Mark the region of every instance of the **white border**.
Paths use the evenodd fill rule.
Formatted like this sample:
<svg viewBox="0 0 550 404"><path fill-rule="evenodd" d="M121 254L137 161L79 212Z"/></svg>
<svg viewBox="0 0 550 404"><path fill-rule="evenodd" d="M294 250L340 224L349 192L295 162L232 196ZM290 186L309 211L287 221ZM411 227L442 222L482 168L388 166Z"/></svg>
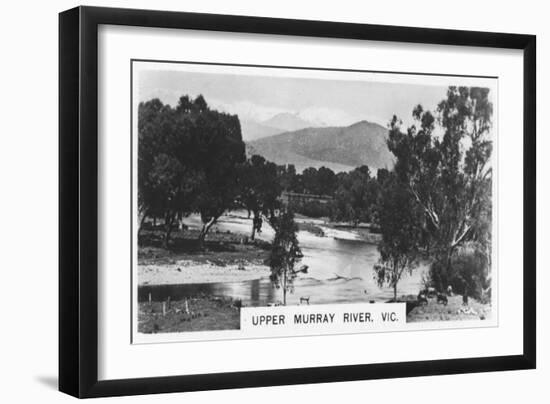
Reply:
<svg viewBox="0 0 550 404"><path fill-rule="evenodd" d="M99 178L99 222L98 374L99 380L220 372L456 358L521 354L523 349L522 261L522 205L523 175L521 161L523 146L522 90L523 60L521 51L427 45L416 45L378 42L205 32L128 27L100 26L98 42ZM128 238L130 180L129 125L130 62L131 58L271 65L318 66L330 68L386 71L408 71L493 76L499 76L499 160L507 162L499 167L499 261L506 267L497 269L499 276L499 326L495 328L447 330L428 332L407 331L405 343L402 332L354 335L203 342L178 344L130 345L129 273L130 242Z"/></svg>

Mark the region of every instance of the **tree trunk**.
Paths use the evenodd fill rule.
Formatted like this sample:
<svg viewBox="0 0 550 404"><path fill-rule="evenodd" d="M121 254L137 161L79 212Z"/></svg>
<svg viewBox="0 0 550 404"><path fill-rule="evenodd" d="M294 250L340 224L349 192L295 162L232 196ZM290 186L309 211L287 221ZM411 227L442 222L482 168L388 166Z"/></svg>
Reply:
<svg viewBox="0 0 550 404"><path fill-rule="evenodd" d="M392 282L394 297L393 299L395 303L397 299L397 285L400 278L398 260L394 257L392 264L393 268L392 269Z"/></svg>
<svg viewBox="0 0 550 404"><path fill-rule="evenodd" d="M198 242L199 248L203 251L204 247L205 238L209 230L212 226L217 220L217 218L213 218L208 222L203 224L203 226L200 233L199 232Z"/></svg>
<svg viewBox="0 0 550 404"><path fill-rule="evenodd" d="M251 236L251 240L254 241L255 237L256 228L254 220L253 222Z"/></svg>
<svg viewBox="0 0 550 404"><path fill-rule="evenodd" d="M204 250L204 244L207 231L205 229L205 225L203 225L203 227L200 232L197 240L198 242L198 246L200 250Z"/></svg>
<svg viewBox="0 0 550 404"><path fill-rule="evenodd" d="M142 228L146 218L147 218L147 215L144 213L141 218L137 233L139 237L140 232Z"/></svg>
<svg viewBox="0 0 550 404"><path fill-rule="evenodd" d="M254 210L253 212L252 229L251 236L251 240L254 241L255 237L258 220L259 220L261 216L259 211Z"/></svg>
<svg viewBox="0 0 550 404"><path fill-rule="evenodd" d="M446 290L446 289L449 284L449 274L451 273L452 263L452 256L454 248L450 248L447 253L445 269L445 273L440 275L440 282L441 284L439 286L440 290Z"/></svg>
<svg viewBox="0 0 550 404"><path fill-rule="evenodd" d="M285 267L283 274L283 305L286 306L286 296L287 290L286 279L287 271Z"/></svg>
<svg viewBox="0 0 550 404"><path fill-rule="evenodd" d="M267 220L269 224L275 232L277 232L278 226L277 222L277 218L274 212L271 212L269 218L267 218Z"/></svg>
<svg viewBox="0 0 550 404"><path fill-rule="evenodd" d="M170 216L172 215L166 215L165 218L165 232L163 244L164 248L168 248L171 232L172 231L173 217Z"/></svg>
<svg viewBox="0 0 550 404"><path fill-rule="evenodd" d="M163 245L165 249L169 249L168 248L170 237L171 230L169 229L167 230L166 230L163 242Z"/></svg>

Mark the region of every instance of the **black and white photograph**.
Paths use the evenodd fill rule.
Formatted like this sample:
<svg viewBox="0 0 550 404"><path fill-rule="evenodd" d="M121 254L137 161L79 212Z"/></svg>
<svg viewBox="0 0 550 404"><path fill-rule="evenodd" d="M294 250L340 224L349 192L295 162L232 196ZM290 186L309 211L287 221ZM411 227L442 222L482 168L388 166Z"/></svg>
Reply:
<svg viewBox="0 0 550 404"><path fill-rule="evenodd" d="M248 319L255 325L277 326L286 320L302 326L328 324L324 330L338 332L334 312L323 310L344 304L343 322L373 323L368 306L388 308L399 302L405 311L398 329L482 326L494 325L497 319L493 227L493 197L498 79L489 77L459 77L389 73L145 61L132 61L134 170L134 251L135 317L138 335L236 330L243 332L243 313L250 308L264 308ZM290 306L294 306L289 319L280 314ZM383 324L371 329L384 330ZM367 326L354 331L369 331Z"/></svg>
<svg viewBox="0 0 550 404"><path fill-rule="evenodd" d="M550 111L550 27L543 3L464 0L452 5L432 0L378 2L283 0L273 2L204 0L198 2L95 0L86 5L74 1L46 2L5 2L2 29L2 174L2 383L1 403L68 403L80 398L110 399L110 403L328 404L377 402L465 404L534 401L545 396L550 375L550 326L546 285L550 284L550 157L550 136L545 135L546 111Z"/></svg>

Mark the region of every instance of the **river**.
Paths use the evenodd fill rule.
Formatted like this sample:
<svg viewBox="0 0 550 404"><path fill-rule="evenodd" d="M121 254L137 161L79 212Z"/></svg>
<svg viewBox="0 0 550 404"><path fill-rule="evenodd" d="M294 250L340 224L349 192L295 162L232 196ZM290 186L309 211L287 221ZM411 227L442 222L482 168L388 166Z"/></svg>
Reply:
<svg viewBox="0 0 550 404"><path fill-rule="evenodd" d="M319 221L315 223L324 230L325 237L319 236L307 231L299 231L298 236L299 244L304 256L298 266L308 265L308 274L299 274L294 283L294 293L287 293L287 304L300 304L300 298L308 298L310 304L348 303L353 302L384 301L393 297L393 289L388 287L379 288L374 277L374 266L380 257L376 245L362 241L357 233L350 230L331 229ZM262 306L282 300L282 291L273 287L268 277L261 279L238 282L145 286L139 288L138 297L141 302L151 293L153 300L160 300L170 296L173 301L202 293L226 296L241 300L246 306ZM220 231L250 233L251 222L242 215L229 215L222 218L217 226ZM417 294L420 287L422 273L426 267L420 266L410 275L405 273L398 285L398 296L406 294ZM257 237L266 240L273 239L273 231L265 224L263 230Z"/></svg>

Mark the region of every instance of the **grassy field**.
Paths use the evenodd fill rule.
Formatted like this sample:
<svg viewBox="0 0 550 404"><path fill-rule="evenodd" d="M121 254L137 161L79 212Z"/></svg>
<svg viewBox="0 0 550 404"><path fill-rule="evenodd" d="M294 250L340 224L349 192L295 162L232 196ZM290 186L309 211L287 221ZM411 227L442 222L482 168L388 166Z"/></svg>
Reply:
<svg viewBox="0 0 550 404"><path fill-rule="evenodd" d="M163 302L144 302L139 304L138 323L138 332L145 333L185 332L198 331L207 331L239 329L240 325L240 313L239 304L231 299L211 296L202 296L169 303L164 302L165 312L163 313Z"/></svg>
<svg viewBox="0 0 550 404"><path fill-rule="evenodd" d="M407 315L407 322L430 321L477 320L484 320L490 317L491 313L491 305L482 303L474 299L470 298L467 306L463 305L462 296L457 295L448 297L448 305L437 303L436 298L428 299L428 304L424 305L419 305L413 308Z"/></svg>

